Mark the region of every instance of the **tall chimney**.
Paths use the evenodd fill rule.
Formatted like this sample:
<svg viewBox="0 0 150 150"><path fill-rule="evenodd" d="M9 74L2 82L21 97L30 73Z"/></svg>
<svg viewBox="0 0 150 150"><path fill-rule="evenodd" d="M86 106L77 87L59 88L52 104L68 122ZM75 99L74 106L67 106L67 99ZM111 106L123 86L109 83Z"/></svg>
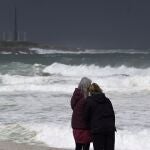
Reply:
<svg viewBox="0 0 150 150"><path fill-rule="evenodd" d="M14 8L14 41L18 41L18 32L17 19L17 9L15 5Z"/></svg>

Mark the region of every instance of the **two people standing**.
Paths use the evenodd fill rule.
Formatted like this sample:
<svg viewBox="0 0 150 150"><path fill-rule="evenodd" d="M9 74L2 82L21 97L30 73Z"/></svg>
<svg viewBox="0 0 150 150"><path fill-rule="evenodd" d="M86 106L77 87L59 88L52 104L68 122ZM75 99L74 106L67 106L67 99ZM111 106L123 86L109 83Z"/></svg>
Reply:
<svg viewBox="0 0 150 150"><path fill-rule="evenodd" d="M82 78L79 84L78 88L76 88L73 94L71 101L71 105L73 112L72 117L72 121L73 135L75 140L76 146L76 150L88 150L90 145L90 142L93 142L94 150L114 150L115 136L115 129L116 131L115 124L115 114L113 108L113 107L110 101L105 95L102 90L98 85L99 84L93 83L91 85L91 80L85 77L83 78ZM90 97L89 95L90 92Z"/></svg>

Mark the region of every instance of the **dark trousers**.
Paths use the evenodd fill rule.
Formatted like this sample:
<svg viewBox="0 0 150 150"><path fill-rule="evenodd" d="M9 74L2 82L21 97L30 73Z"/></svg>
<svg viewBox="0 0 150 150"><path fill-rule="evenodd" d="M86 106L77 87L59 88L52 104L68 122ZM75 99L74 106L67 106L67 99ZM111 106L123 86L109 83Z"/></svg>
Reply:
<svg viewBox="0 0 150 150"><path fill-rule="evenodd" d="M85 144L77 143L76 142L76 146L75 150L89 150L90 144L90 143Z"/></svg>
<svg viewBox="0 0 150 150"><path fill-rule="evenodd" d="M105 132L107 133L103 133L93 134L93 142L94 150L114 150L115 144L115 132Z"/></svg>

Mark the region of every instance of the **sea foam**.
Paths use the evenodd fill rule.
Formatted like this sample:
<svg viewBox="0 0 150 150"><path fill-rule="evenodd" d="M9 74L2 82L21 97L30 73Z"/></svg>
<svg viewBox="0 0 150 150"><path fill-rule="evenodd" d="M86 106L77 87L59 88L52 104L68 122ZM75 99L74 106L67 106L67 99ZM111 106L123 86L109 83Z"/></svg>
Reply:
<svg viewBox="0 0 150 150"><path fill-rule="evenodd" d="M27 91L58 92L72 93L72 92L74 88L79 82L82 77L86 76L92 79L93 82L97 82L98 83L107 91L136 92L144 90L150 90L150 68L143 69L139 68L129 67L124 66L116 67L109 67L111 66L102 67L94 65L69 65L57 63L54 63L50 65L41 70L41 75L37 75L37 74L30 76L16 75L6 74L0 75L1 90L0 92L4 92L23 91Z"/></svg>
<svg viewBox="0 0 150 150"><path fill-rule="evenodd" d="M64 127L64 126L59 125L55 125L51 126L44 125L41 129L41 127L37 127L36 129L38 132L37 136L35 137L37 141L42 141L48 145L50 146L62 148L73 148L74 146L74 141L71 128L69 125ZM116 150L134 150L132 149L140 150L144 149L145 150L149 150L150 148L150 131L145 129L146 130L136 131L124 131L118 130L116 133L116 146L115 144ZM92 145L91 146L92 148Z"/></svg>
<svg viewBox="0 0 150 150"><path fill-rule="evenodd" d="M22 142L27 142L30 143L36 142L43 143L51 147L64 148L71 148L71 150L75 146L71 128L70 124L63 125L59 124L33 124L31 125L22 125L24 126L16 125L17 126L12 125L12 127L9 125L6 130L3 129L3 131L5 131L9 132L10 135L6 134L8 136L12 135L11 134L10 131L15 134L15 132L16 130L16 134L19 130L19 135L21 134L23 136L27 136L28 140L25 139L24 141L22 137ZM149 150L150 148L150 130L146 129L145 130L137 131L136 130L132 131L122 130L118 130L116 133L116 145L115 143L116 150L134 150L132 149L140 150L144 149L145 150ZM15 140L19 139L19 136L17 138L17 136L13 138ZM15 130L8 130L8 128L11 129L15 129ZM92 149L92 145L91 143L91 147Z"/></svg>
<svg viewBox="0 0 150 150"><path fill-rule="evenodd" d="M111 49L107 50L101 49L97 50L99 49L86 49L70 50L62 50L50 49L34 48L30 48L31 51L33 51L38 54L78 54L76 55L81 54L112 54L116 53L129 54L149 54L150 52L149 50L143 50L129 49L123 50L125 49Z"/></svg>

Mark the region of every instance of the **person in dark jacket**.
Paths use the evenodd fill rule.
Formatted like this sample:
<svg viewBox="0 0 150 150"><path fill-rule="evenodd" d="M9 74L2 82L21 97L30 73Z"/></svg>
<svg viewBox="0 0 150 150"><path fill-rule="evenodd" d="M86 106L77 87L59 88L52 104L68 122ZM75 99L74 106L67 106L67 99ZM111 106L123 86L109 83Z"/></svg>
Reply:
<svg viewBox="0 0 150 150"><path fill-rule="evenodd" d="M91 96L87 97L85 108L85 119L90 126L93 139L93 142L94 150L114 150L115 140L115 133L116 129L115 124L115 114L111 102L105 95L100 87L95 83L91 84L91 85L89 90L91 94Z"/></svg>
<svg viewBox="0 0 150 150"><path fill-rule="evenodd" d="M91 133L89 127L84 119L84 114L85 100L89 94L89 90L88 90L91 84L91 80L85 77L83 77L80 82L77 89L76 87L75 90L71 99L71 107L73 111L72 116L72 122L73 134L76 146L75 150L81 150L81 149L85 150L89 150L91 139L92 141Z"/></svg>

